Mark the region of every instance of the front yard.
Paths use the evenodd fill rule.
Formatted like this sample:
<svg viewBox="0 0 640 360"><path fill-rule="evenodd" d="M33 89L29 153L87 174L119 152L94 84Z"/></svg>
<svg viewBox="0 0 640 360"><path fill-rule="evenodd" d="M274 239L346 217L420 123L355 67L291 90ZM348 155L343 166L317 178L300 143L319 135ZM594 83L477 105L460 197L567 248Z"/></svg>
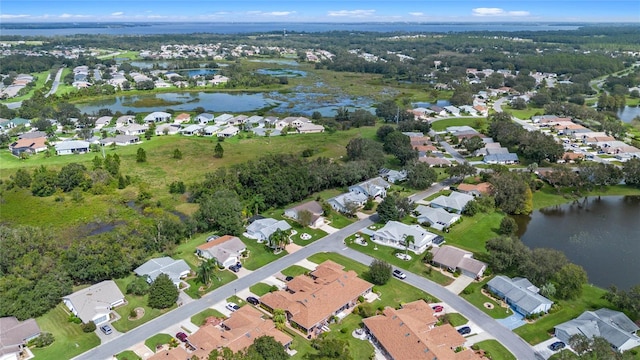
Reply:
<svg viewBox="0 0 640 360"><path fill-rule="evenodd" d="M253 285L249 288L252 293L259 296L262 296L270 292L272 288L272 286L268 284L260 282L260 283L255 284Z"/></svg>
<svg viewBox="0 0 640 360"><path fill-rule="evenodd" d="M128 293L125 297L127 304L118 307L114 310L120 315L120 319L112 323L113 327L120 332L126 332L151 320L175 308L175 305L167 309L154 309L148 306L148 295L140 296L136 296ZM135 275L131 275L125 278L114 280L123 294L126 294L126 289L128 284L135 279ZM129 320L131 311L138 308L143 309L144 315L140 318L133 320Z"/></svg>
<svg viewBox="0 0 640 360"><path fill-rule="evenodd" d="M159 333L146 340L145 341L145 345L150 349L155 352L158 346L169 344L173 338L170 334Z"/></svg>
<svg viewBox="0 0 640 360"><path fill-rule="evenodd" d="M481 290L492 277L486 277L483 281L470 284L460 295L462 297L494 319L502 319L511 315L512 311L500 306L500 304L489 297L484 295ZM484 304L491 304L491 308L487 308Z"/></svg>
<svg viewBox="0 0 640 360"><path fill-rule="evenodd" d="M237 277L234 273L229 270L215 270L212 275L211 280L211 284L205 288L201 282L196 278L187 279L187 283L191 286L187 289L183 291L193 299L198 299L205 294L210 292L232 281L237 279Z"/></svg>
<svg viewBox="0 0 640 360"><path fill-rule="evenodd" d="M200 326L204 325L206 319L209 317L226 318L226 316L225 316L217 310L209 308L191 317L190 320L194 325Z"/></svg>
<svg viewBox="0 0 640 360"><path fill-rule="evenodd" d="M68 321L69 317L69 312L64 304L60 303L56 307L37 319L36 320L42 332L49 332L54 336L55 340L52 344L44 348L31 348L33 353L38 360L47 360L70 359L100 344L100 340L94 332L88 333L83 332L80 325Z"/></svg>
<svg viewBox="0 0 640 360"><path fill-rule="evenodd" d="M487 340L476 343L476 345L481 349L485 351L487 355L491 356L490 358L494 360L516 360L516 358L502 345L496 340Z"/></svg>

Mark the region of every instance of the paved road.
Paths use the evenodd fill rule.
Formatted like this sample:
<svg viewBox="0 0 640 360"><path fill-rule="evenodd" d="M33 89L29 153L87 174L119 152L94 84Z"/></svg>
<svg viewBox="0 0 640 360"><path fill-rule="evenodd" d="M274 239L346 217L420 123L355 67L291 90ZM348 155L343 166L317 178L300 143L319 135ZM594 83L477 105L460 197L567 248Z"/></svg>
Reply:
<svg viewBox="0 0 640 360"><path fill-rule="evenodd" d="M130 331L107 343L103 344L76 357L83 360L110 359L112 355L117 354L139 343L171 326L188 318L235 294L239 290L247 288L318 252L336 252L367 265L372 261L370 257L346 247L343 242L344 238L374 223L377 218L375 214L370 217L356 222L305 247L276 261L272 262L244 277L227 284L197 300L184 305ZM482 327L482 329L492 335L519 359L538 359L539 357L531 347L516 335L460 297L437 284L420 276L407 272L406 282L429 293L450 305L467 318ZM439 191L454 181L449 179L411 197L411 200L416 201Z"/></svg>
<svg viewBox="0 0 640 360"><path fill-rule="evenodd" d="M441 141L440 144L453 158L457 163L462 164L467 163L466 159L449 144L445 141Z"/></svg>
<svg viewBox="0 0 640 360"><path fill-rule="evenodd" d="M61 77L64 67L61 67L58 71L53 82L52 86L50 90L45 96L46 97L48 97L56 92L60 83Z"/></svg>

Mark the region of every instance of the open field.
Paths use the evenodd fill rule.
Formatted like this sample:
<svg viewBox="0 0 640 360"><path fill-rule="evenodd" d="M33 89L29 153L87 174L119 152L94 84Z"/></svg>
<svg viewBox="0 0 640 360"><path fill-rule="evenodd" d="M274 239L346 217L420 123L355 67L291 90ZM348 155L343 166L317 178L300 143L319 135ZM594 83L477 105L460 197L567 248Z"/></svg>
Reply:
<svg viewBox="0 0 640 360"><path fill-rule="evenodd" d="M44 315L36 319L41 331L50 333L54 336L55 340L52 344L44 348L38 349L31 349L37 360L47 360L70 359L100 344L100 340L95 333L84 333L79 325L68 321L69 313L65 305L61 303Z"/></svg>
<svg viewBox="0 0 640 360"><path fill-rule="evenodd" d="M437 121L432 123L432 129L435 131L444 131L447 127L454 126L470 126L474 128L478 128L478 123L486 123L486 118L479 118L461 117L459 118L454 118L442 120Z"/></svg>

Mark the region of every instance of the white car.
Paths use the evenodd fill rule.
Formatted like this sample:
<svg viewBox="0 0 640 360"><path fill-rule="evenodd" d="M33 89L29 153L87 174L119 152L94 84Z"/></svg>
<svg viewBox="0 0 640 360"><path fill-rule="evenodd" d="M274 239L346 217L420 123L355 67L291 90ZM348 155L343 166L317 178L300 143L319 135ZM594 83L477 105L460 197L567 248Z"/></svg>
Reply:
<svg viewBox="0 0 640 360"><path fill-rule="evenodd" d="M396 269L394 270L393 271L393 276L394 276L400 279L404 279L406 278L406 274L405 274L401 271L397 269Z"/></svg>
<svg viewBox="0 0 640 360"><path fill-rule="evenodd" d="M230 302L226 304L226 309L233 312L241 308L236 304L232 302Z"/></svg>

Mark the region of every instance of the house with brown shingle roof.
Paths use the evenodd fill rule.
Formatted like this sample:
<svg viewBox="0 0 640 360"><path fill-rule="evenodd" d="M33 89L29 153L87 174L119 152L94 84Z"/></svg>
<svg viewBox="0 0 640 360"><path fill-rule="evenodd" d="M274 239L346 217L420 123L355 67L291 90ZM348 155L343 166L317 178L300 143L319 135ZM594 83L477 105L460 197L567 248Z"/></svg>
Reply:
<svg viewBox="0 0 640 360"><path fill-rule="evenodd" d="M462 274L475 279L480 278L488 266L479 260L473 259L473 253L448 245L444 245L439 247L435 247L431 249L433 256L432 262L442 268L445 268L454 272L459 270Z"/></svg>
<svg viewBox="0 0 640 360"><path fill-rule="evenodd" d="M328 260L318 266L309 276L305 275L297 276L287 284L286 290L281 290L264 295L261 299L261 304L267 311L272 312L276 309L283 309L291 326L305 334L315 336L321 333L323 327L328 325L331 317L356 305L359 297L367 294L372 291L373 284L359 278L354 270L345 271L343 266Z"/></svg>
<svg viewBox="0 0 640 360"><path fill-rule="evenodd" d="M491 189L491 184L487 182L476 184L470 184L462 183L457 186L457 191L475 196L486 195L490 193Z"/></svg>
<svg viewBox="0 0 640 360"><path fill-rule="evenodd" d="M213 325L209 324L201 327L194 333L189 336L189 343L197 349L187 357L182 359L189 359L194 355L201 359L207 359L211 351L215 349L220 350L225 347L233 351L234 353L245 349L251 345L258 338L264 336L270 336L280 343L286 348L290 345L293 339L288 335L276 329L274 322L254 307L247 305L232 313L230 317L219 325Z"/></svg>
<svg viewBox="0 0 640 360"><path fill-rule="evenodd" d="M36 138L26 138L20 139L16 141L9 145L9 149L13 155L18 156L24 152L31 154L35 154L47 150L47 139L44 137L40 137Z"/></svg>
<svg viewBox="0 0 640 360"><path fill-rule="evenodd" d="M311 220L309 225L317 227L322 225L325 222L322 216L324 212L321 205L316 201L310 201L285 210L284 215L292 219L299 221L299 214L303 211L307 211L311 213Z"/></svg>
<svg viewBox="0 0 640 360"><path fill-rule="evenodd" d="M435 318L432 310L422 299L414 302L406 304L398 310L388 307L383 310L383 314L363 319L365 331L369 334L372 340L382 351L386 358L396 360L462 360L483 359L468 349L456 352L456 350L464 345L465 339L449 324L435 327Z"/></svg>
<svg viewBox="0 0 640 360"><path fill-rule="evenodd" d="M246 249L246 245L238 237L226 235L199 246L196 249L196 255L205 259L215 259L218 263L226 268L239 262L241 255Z"/></svg>

